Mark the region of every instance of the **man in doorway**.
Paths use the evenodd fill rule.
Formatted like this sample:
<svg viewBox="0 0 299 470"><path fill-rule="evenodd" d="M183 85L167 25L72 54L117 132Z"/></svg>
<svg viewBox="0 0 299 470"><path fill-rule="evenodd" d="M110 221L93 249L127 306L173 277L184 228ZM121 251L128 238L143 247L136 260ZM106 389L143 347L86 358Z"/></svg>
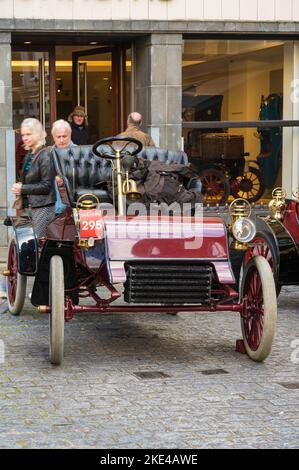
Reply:
<svg viewBox="0 0 299 470"><path fill-rule="evenodd" d="M72 133L71 137L73 142L78 145L85 145L89 143L89 134L87 120L87 115L83 106L76 106L71 114L69 115L68 120L70 123Z"/></svg>
<svg viewBox="0 0 299 470"><path fill-rule="evenodd" d="M118 135L121 137L125 137L125 136L134 138L140 141L144 147L155 147L155 144L151 136L141 130L142 120L142 115L137 112L133 112L129 114L127 121L127 129L122 133Z"/></svg>

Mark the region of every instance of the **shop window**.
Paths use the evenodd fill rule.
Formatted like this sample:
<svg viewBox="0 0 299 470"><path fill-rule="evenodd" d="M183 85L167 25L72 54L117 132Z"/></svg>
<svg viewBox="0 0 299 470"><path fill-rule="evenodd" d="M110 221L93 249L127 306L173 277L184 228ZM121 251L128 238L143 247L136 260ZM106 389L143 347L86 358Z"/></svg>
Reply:
<svg viewBox="0 0 299 470"><path fill-rule="evenodd" d="M270 196L273 187L281 184L282 139L283 135L281 123L283 119L284 57L284 42L268 40L185 40L182 61L182 112L184 148L194 166L200 171L214 165L232 179L232 171L234 178L239 177L242 172L247 169L249 160L257 168L261 175L264 187L263 196ZM265 127L265 121L279 120L278 127Z"/></svg>

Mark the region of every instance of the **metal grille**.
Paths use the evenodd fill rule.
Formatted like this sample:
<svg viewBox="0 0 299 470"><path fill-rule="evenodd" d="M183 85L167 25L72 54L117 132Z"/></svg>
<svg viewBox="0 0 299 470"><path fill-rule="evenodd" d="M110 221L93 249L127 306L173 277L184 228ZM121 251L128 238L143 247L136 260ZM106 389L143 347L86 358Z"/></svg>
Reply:
<svg viewBox="0 0 299 470"><path fill-rule="evenodd" d="M212 272L212 267L207 265L200 265L146 264L136 264L126 264L126 271L127 279L125 283L124 300L130 303L175 304L190 304L195 303L205 304L209 302L211 294Z"/></svg>

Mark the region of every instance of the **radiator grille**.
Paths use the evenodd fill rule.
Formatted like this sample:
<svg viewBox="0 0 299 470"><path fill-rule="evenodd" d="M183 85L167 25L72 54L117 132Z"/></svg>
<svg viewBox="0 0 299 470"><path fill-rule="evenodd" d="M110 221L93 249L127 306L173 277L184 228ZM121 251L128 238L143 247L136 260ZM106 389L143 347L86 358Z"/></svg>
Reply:
<svg viewBox="0 0 299 470"><path fill-rule="evenodd" d="M139 264L125 264L127 280L124 285L124 301L131 303L173 304L205 304L209 302L211 295L212 273L212 267L208 265L195 265Z"/></svg>

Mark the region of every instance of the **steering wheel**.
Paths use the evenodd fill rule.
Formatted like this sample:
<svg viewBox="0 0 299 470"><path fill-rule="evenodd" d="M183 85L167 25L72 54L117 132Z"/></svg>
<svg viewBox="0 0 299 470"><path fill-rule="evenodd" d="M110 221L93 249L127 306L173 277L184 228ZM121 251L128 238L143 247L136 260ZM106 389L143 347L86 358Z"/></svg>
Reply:
<svg viewBox="0 0 299 470"><path fill-rule="evenodd" d="M134 138L130 137L119 137L115 136L117 137L112 137L104 138L96 142L93 146L92 150L94 154L100 157L110 159L116 159L116 152L119 151L120 153L120 157L122 158L126 155L134 156L142 150L142 143L138 140ZM133 150L129 149L128 146L133 143ZM102 145L102 153L97 149ZM120 143L123 142L123 144Z"/></svg>

